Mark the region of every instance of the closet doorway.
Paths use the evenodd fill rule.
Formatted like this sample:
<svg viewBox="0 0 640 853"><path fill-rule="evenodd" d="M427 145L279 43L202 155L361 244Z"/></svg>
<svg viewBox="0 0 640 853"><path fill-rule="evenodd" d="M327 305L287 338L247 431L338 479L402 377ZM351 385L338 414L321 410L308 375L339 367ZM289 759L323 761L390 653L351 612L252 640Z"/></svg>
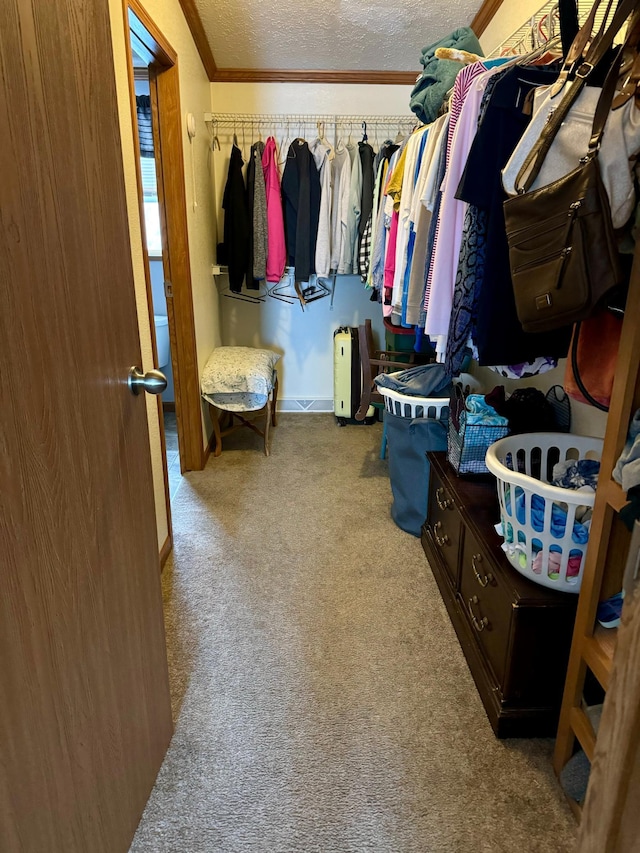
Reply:
<svg viewBox="0 0 640 853"><path fill-rule="evenodd" d="M167 375L170 384L158 402L163 451L167 513L170 520L170 502L185 471L203 469L205 458L203 440L186 214L186 202L177 55L137 0L124 0L126 30L129 35L127 49L134 141L138 149L136 161L148 304L155 364Z"/></svg>

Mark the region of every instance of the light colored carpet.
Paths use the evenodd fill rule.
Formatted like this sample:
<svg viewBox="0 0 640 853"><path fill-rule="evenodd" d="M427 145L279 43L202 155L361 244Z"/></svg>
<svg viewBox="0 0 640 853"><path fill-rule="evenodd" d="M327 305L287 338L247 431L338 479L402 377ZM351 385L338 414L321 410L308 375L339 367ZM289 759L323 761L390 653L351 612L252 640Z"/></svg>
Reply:
<svg viewBox="0 0 640 853"><path fill-rule="evenodd" d="M388 515L391 499L386 462L379 461L380 425L337 427L331 415L283 415L273 437L271 458L262 456L258 437L244 430L225 440L227 449L202 472L185 476L172 507L176 549L163 577L175 724L174 738L132 846L133 853L316 853L485 853L563 853L574 846L575 825L550 768L551 741L495 739L418 540L398 530Z"/></svg>

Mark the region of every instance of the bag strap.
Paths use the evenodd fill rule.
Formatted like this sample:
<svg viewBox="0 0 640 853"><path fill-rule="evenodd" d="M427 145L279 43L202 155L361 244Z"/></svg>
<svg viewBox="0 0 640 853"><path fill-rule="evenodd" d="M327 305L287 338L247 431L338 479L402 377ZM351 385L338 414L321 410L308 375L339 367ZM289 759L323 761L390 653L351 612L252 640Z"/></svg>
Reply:
<svg viewBox="0 0 640 853"><path fill-rule="evenodd" d="M592 134L589 141L588 152L581 160L583 164L598 154L601 144L604 131L615 93L621 59L624 46L620 46L605 80L596 108L592 128Z"/></svg>
<svg viewBox="0 0 640 853"><path fill-rule="evenodd" d="M612 67L616 66L616 77L614 81L614 93L617 79L617 70L622 51L631 37L637 17L640 13L640 0L621 0L611 23L604 34L592 42L586 57L576 71L576 76L558 106L550 113L548 121L536 143L527 156L516 178L515 187L519 194L527 192L537 177L547 154L558 131L593 70L606 54L618 32L629 16L634 12L633 23L629 28L625 41L618 53ZM604 122L611 106L610 102L606 109ZM600 130L600 136L604 128L604 124Z"/></svg>
<svg viewBox="0 0 640 853"><path fill-rule="evenodd" d="M588 16L584 23L577 33L568 50L560 73L557 80L551 87L551 97L555 97L560 92L564 86L578 60L582 57L589 43L595 22L596 14L602 0L595 0L591 8ZM609 0L608 6L602 21L601 26L594 40L599 38L602 34L603 28L609 13L613 0Z"/></svg>
<svg viewBox="0 0 640 853"><path fill-rule="evenodd" d="M579 371L577 351L578 353L578 345L581 326L581 320L575 324L571 348L571 365L574 378L580 392L588 403L598 409L604 412L609 412L609 407L601 403L593 397L585 386Z"/></svg>

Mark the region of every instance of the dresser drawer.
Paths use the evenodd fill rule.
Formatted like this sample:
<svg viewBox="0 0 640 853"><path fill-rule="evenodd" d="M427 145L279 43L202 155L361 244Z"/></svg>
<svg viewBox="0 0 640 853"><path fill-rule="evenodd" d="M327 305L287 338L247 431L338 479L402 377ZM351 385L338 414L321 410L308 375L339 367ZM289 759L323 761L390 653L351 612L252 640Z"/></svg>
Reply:
<svg viewBox="0 0 640 853"><path fill-rule="evenodd" d="M432 474L431 478L427 522L428 528L435 546L447 571L448 577L456 590L458 585L458 567L460 540L462 531L462 522L454 498L438 478Z"/></svg>
<svg viewBox="0 0 640 853"><path fill-rule="evenodd" d="M496 677L497 684L502 688L505 678L505 670L511 627L512 601L489 564L473 534L467 529L465 533L462 559L461 563L460 596L472 629Z"/></svg>

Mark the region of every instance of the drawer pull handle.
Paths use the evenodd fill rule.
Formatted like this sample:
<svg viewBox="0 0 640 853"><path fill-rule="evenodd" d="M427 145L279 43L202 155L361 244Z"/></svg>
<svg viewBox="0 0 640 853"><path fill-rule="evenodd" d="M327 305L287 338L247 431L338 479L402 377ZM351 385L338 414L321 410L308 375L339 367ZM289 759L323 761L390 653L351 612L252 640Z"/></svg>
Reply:
<svg viewBox="0 0 640 853"><path fill-rule="evenodd" d="M438 535L438 531L443 527L440 521L437 521L433 527L433 531L436 543L441 547L449 543L449 538L446 532L443 536Z"/></svg>
<svg viewBox="0 0 640 853"><path fill-rule="evenodd" d="M473 595L469 600L469 609L473 625L477 632L482 632L489 624L489 619L485 616L481 617L479 620L473 612L473 606L479 604L479 600L477 596Z"/></svg>
<svg viewBox="0 0 640 853"><path fill-rule="evenodd" d="M472 554L472 567L475 578L481 587L485 587L493 580L493 576L491 573L481 574L478 569L477 564L482 562L482 554Z"/></svg>
<svg viewBox="0 0 640 853"><path fill-rule="evenodd" d="M445 510L451 507L453 503L453 499L449 498L443 499L442 495L443 496L445 492L444 488L440 487L436 489L435 494L437 504L440 510Z"/></svg>

